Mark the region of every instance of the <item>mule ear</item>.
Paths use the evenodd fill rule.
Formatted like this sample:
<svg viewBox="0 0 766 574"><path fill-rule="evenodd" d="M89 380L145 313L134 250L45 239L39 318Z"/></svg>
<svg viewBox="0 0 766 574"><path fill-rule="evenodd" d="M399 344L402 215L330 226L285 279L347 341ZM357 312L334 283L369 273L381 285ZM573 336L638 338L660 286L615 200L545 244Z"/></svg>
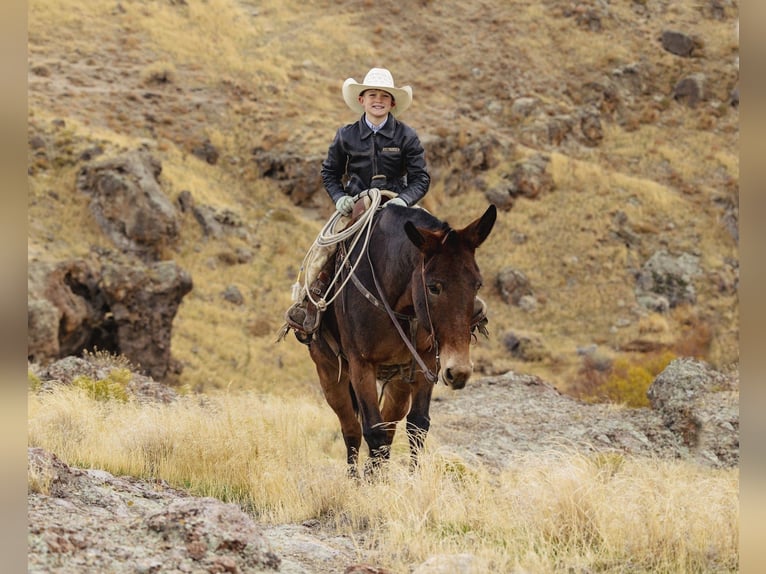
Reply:
<svg viewBox="0 0 766 574"><path fill-rule="evenodd" d="M486 239L492 230L497 218L497 207L493 204L490 205L481 217L475 220L459 232L462 238L475 249L479 247Z"/></svg>
<svg viewBox="0 0 766 574"><path fill-rule="evenodd" d="M425 229L418 229L410 220L404 223L404 230L407 236L414 245L422 252L428 255L434 252L439 247L442 236Z"/></svg>

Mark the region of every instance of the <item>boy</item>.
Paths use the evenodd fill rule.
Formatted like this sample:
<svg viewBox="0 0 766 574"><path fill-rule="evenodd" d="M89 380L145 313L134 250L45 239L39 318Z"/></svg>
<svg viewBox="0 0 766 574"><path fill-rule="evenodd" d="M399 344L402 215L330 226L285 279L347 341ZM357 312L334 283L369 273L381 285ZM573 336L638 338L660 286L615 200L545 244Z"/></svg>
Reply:
<svg viewBox="0 0 766 574"><path fill-rule="evenodd" d="M371 68L361 84L349 77L342 85L342 95L349 108L361 115L357 121L339 128L322 164L321 175L325 189L340 213L350 215L354 205L354 197L363 191L373 187L399 194L385 203L412 206L424 197L430 187L430 176L426 168L425 153L418 136L412 128L397 119L412 104L412 90L410 86L396 87L390 71L383 68ZM301 302L294 305L285 313L288 324L303 335L309 336L318 329L321 314L307 297ZM321 272L310 284L311 293L323 297L329 278L326 272Z"/></svg>

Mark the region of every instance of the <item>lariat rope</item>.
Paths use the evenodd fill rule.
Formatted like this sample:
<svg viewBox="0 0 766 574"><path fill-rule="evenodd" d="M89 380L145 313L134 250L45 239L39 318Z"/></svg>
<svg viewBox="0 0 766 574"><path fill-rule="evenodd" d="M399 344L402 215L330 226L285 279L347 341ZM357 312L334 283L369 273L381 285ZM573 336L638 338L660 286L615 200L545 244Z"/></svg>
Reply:
<svg viewBox="0 0 766 574"><path fill-rule="evenodd" d="M334 230L344 215L337 210L333 213L316 238L303 260L293 288L293 300L299 300L302 276L303 282L303 291L311 302L321 311L325 311L328 305L332 303L346 285L359 263L360 258L350 267L351 271L336 290L333 296L329 300L325 300L326 292L317 300L313 299L307 274L305 272L307 267L311 262L316 251L325 249L353 237L351 245L347 250L343 263L344 265L336 266L336 272L332 280L328 284L328 291L339 278L346 262L350 258L350 254L362 236L364 236L363 253L367 248L371 233L373 217L381 201L381 190L377 188L370 188L357 195L352 199L356 202L366 197L370 199L370 204L354 223L339 231Z"/></svg>

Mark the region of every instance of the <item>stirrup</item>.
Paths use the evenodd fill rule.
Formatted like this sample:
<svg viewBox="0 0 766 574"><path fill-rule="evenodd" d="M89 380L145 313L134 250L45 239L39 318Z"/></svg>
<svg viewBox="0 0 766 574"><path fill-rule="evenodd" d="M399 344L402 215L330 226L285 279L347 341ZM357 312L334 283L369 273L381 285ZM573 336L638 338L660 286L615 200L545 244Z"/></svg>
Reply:
<svg viewBox="0 0 766 574"><path fill-rule="evenodd" d="M294 303L285 313L284 318L287 324L293 329L302 331L304 330L303 323L305 321L306 313L306 309L302 305L302 303Z"/></svg>

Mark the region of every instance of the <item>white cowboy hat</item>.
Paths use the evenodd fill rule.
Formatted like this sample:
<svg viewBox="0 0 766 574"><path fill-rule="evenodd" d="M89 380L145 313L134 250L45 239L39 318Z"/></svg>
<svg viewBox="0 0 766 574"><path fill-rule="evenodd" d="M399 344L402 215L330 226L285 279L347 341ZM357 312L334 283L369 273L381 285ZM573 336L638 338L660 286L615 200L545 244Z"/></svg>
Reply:
<svg viewBox="0 0 766 574"><path fill-rule="evenodd" d="M364 112L364 107L358 102L358 97L364 90L373 89L379 89L390 93L393 97L395 101L395 106L391 109L391 113L395 116L401 114L408 109L412 102L412 88L409 86L404 86L400 88L395 87L393 78L389 70L382 68L371 68L365 77L363 83L359 84L353 78L349 78L344 81L342 89L343 98L348 106L354 111L360 114Z"/></svg>

